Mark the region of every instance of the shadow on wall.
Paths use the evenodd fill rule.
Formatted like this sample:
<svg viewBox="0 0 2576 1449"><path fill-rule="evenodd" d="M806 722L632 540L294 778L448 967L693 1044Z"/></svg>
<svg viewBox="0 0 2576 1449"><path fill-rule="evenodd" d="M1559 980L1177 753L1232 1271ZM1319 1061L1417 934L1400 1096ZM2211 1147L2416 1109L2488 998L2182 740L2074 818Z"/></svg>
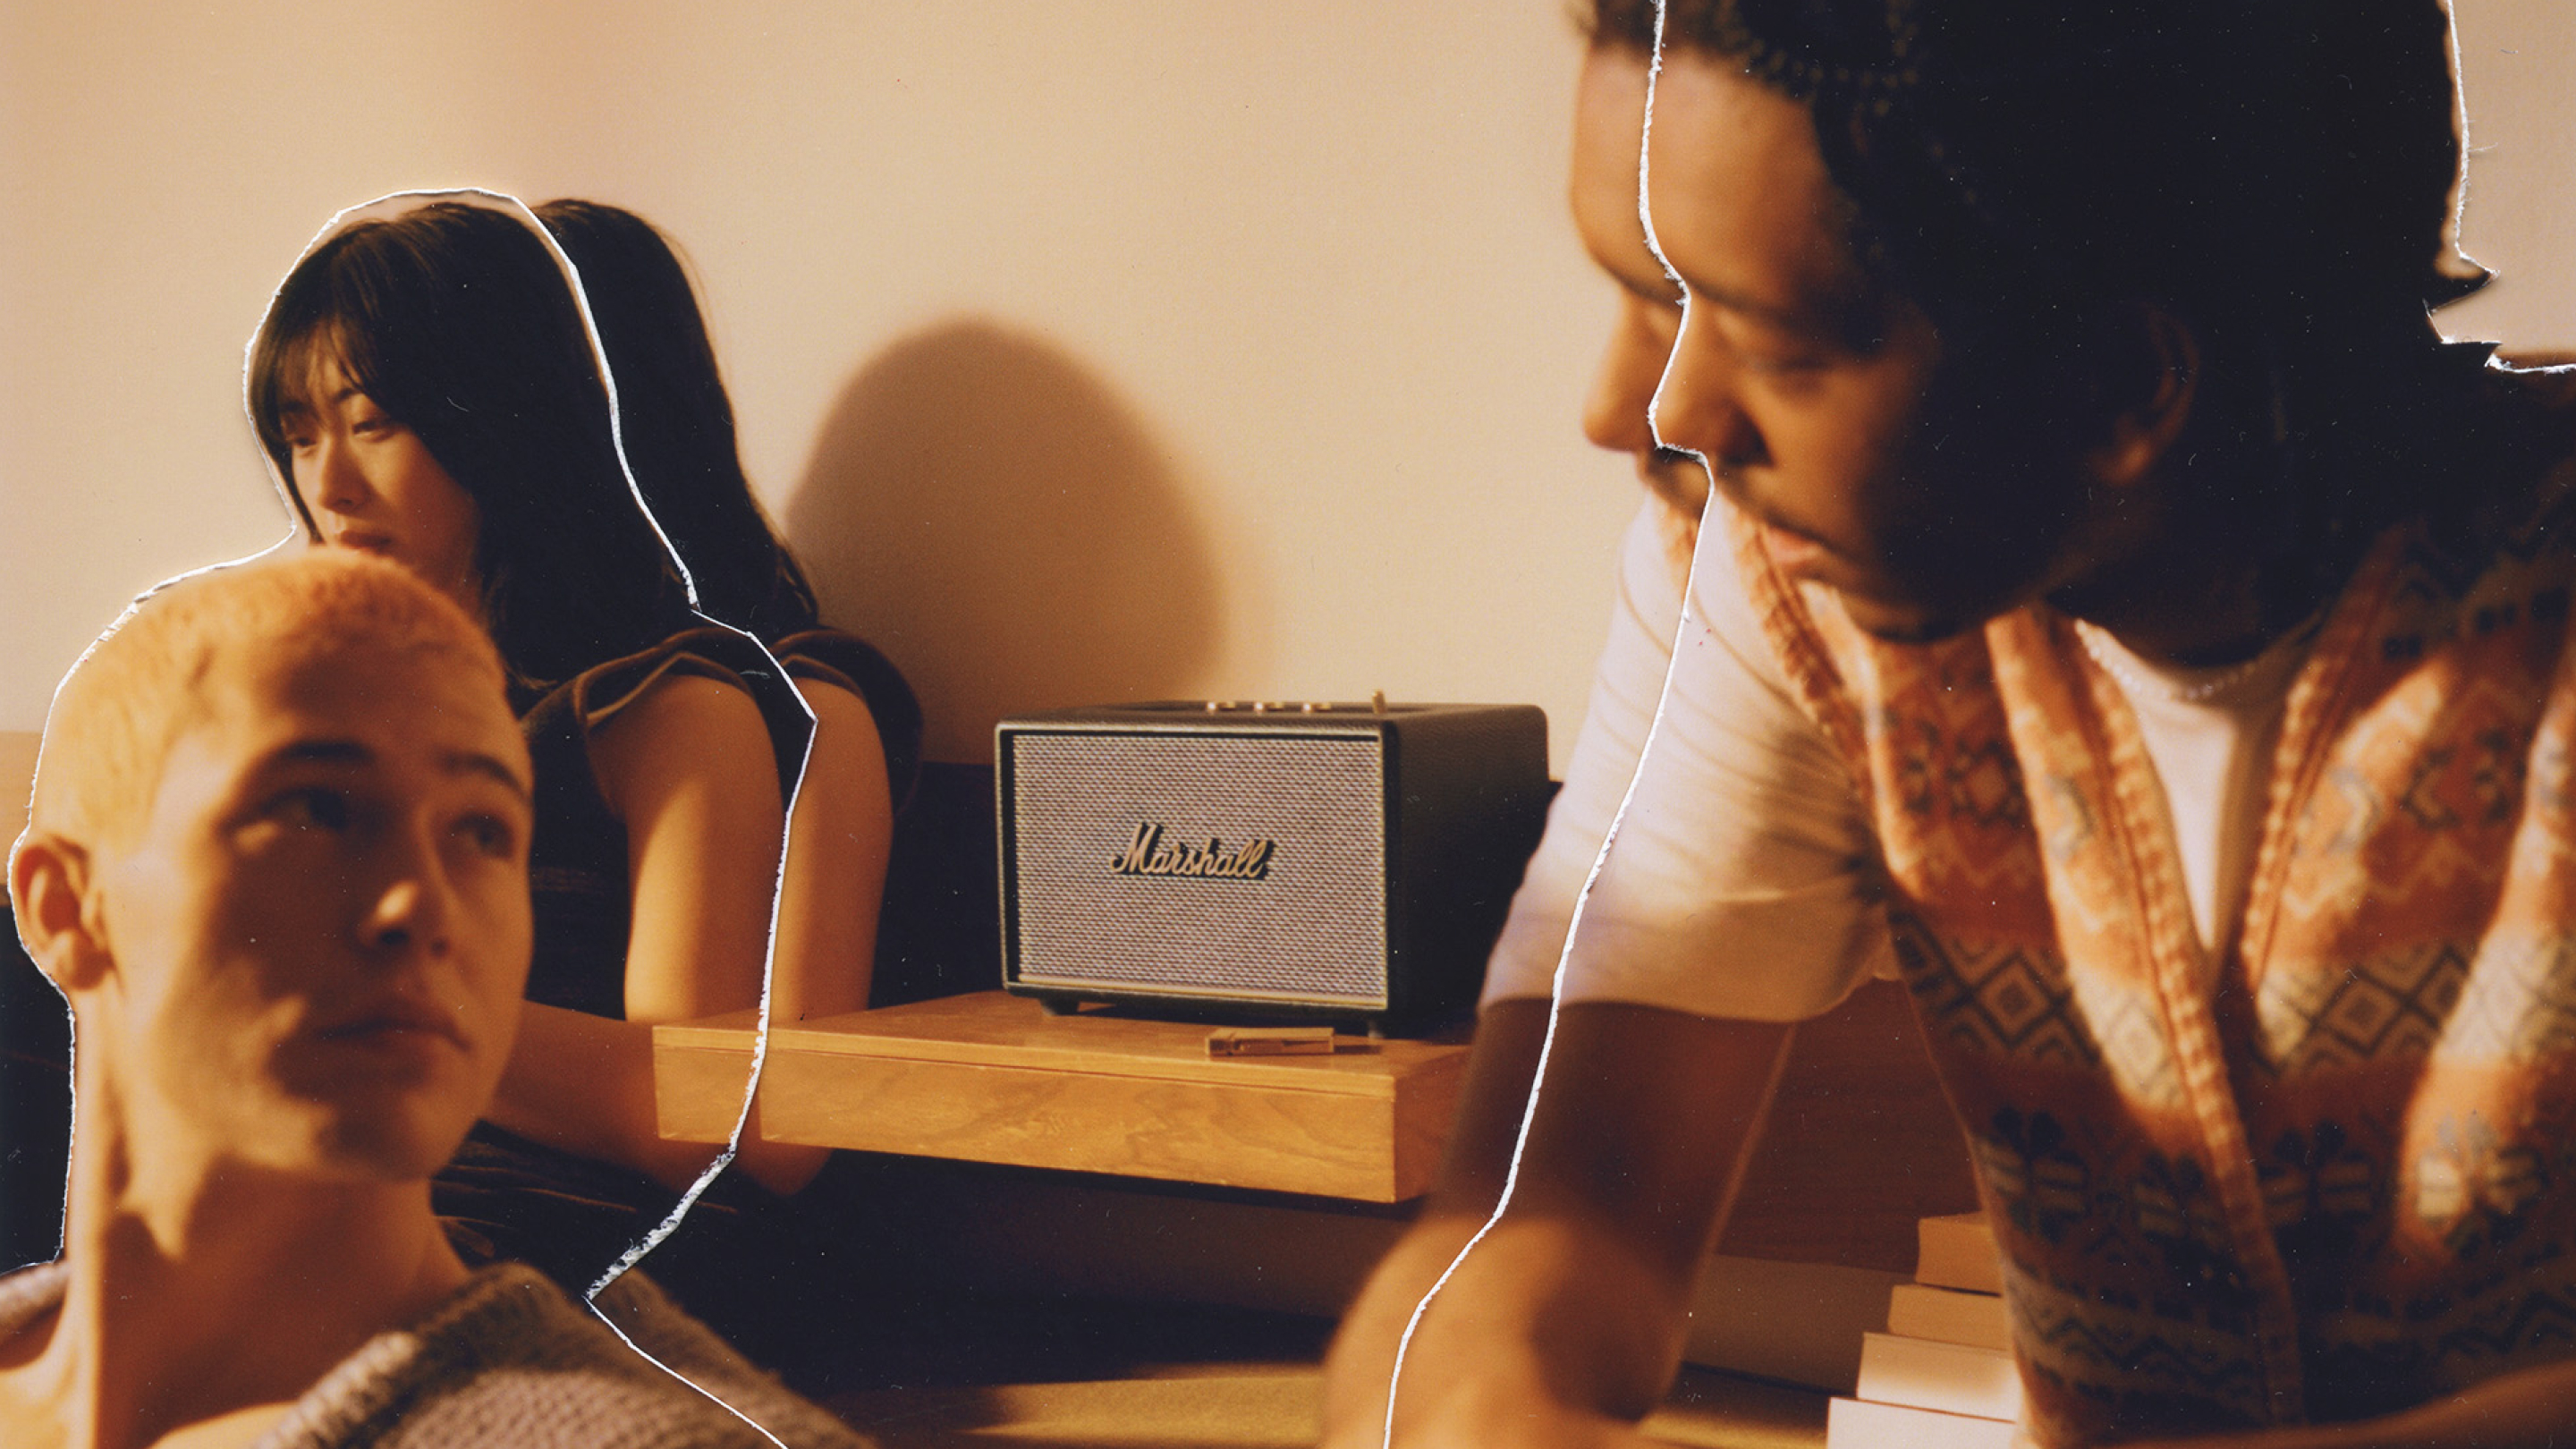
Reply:
<svg viewBox="0 0 2576 1449"><path fill-rule="evenodd" d="M810 573L827 619L871 639L902 668L924 702L927 759L990 763L995 720L1028 709L1190 695L1217 652L1225 608L1209 540L1182 493L1169 458L1141 418L1084 365L1042 338L967 318L942 324L898 342L859 371L839 397L785 518L789 540Z"/></svg>

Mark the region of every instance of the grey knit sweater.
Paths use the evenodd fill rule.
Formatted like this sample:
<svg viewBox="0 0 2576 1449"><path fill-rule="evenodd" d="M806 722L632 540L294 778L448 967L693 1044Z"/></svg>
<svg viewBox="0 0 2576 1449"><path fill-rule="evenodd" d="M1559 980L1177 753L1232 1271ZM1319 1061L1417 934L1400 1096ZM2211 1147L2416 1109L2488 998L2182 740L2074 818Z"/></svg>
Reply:
<svg viewBox="0 0 2576 1449"><path fill-rule="evenodd" d="M481 1445L595 1449L765 1449L773 1440L744 1422L745 1415L791 1449L863 1449L857 1435L747 1362L635 1272L600 1295L599 1308L639 1348L740 1411L740 1417L652 1364L531 1268L507 1262L482 1270L418 1322L378 1335L320 1379L257 1444L257 1449L422 1449ZM0 1341L63 1301L69 1272L58 1262L0 1277Z"/></svg>

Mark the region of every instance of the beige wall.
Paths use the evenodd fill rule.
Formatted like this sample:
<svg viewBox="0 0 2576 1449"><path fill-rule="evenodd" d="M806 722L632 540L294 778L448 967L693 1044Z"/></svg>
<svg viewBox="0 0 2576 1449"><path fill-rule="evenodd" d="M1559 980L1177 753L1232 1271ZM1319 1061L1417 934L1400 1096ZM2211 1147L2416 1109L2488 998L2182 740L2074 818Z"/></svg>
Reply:
<svg viewBox="0 0 2576 1449"><path fill-rule="evenodd" d="M634 206L681 238L702 274L760 489L824 574L828 598L912 672L933 704L935 752L980 757L999 709L1153 695L1537 699L1570 734L1607 602L1607 560L1633 491L1621 464L1584 447L1572 421L1609 294L1586 273L1561 205L1565 118L1577 43L1556 5L624 4L400 6L345 0L217 21L204 6L20 2L0 20L6 199L0 214L0 479L10 523L0 597L19 629L0 665L0 728L34 729L53 681L130 592L174 571L264 546L285 528L238 410L239 353L271 286L334 209L397 187L475 182L539 198L582 193Z"/></svg>
<svg viewBox="0 0 2576 1449"><path fill-rule="evenodd" d="M359 0L257 7L17 0L0 12L0 463L0 731L36 728L53 681L130 593L170 573L265 546L286 528L238 410L239 351L277 277L334 209L395 188L477 182L538 198L581 193L634 206L682 238L702 275L761 490L825 577L828 601L911 670L932 704L936 754L978 757L991 716L1006 708L1163 694L1534 700L1549 709L1561 762L1607 605L1609 555L1633 494L1621 462L1586 450L1572 421L1610 295L1585 269L1560 206L1566 106L1576 49L1559 4L753 4L460 2L436 10ZM2528 343L2576 345L2576 301L2552 243L2574 236L2546 164L2568 160L2573 8L2551 0L2471 0L2462 30L2480 158L2471 188L2471 249L2513 274L2463 324Z"/></svg>
<svg viewBox="0 0 2576 1449"><path fill-rule="evenodd" d="M2441 313L2443 329L2455 337L2482 337L2537 351L2576 352L2576 214L2567 180L2576 164L2576 92L2568 81L2576 72L2576 7L2563 0L2455 0L2454 9L2470 155L2462 232L2465 250L2497 275L2487 289Z"/></svg>

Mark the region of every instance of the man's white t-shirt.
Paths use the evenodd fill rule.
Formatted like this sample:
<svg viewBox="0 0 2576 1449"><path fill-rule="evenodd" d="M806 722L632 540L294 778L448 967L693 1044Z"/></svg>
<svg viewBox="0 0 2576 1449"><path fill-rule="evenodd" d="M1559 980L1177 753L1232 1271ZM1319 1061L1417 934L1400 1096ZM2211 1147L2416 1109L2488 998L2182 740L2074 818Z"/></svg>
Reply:
<svg viewBox="0 0 2576 1449"><path fill-rule="evenodd" d="M1565 999L1635 1003L1736 1020L1795 1021L1827 1011L1869 974L1893 974L1893 953L1880 907L1875 842L1839 753L1792 699L1741 584L1724 520L1712 513L1685 576L1677 519L1650 497L1624 537L1616 608L1567 776L1488 966L1485 1000L1548 995L1578 895L1633 774L1636 790L1565 963ZM2199 672L2149 664L2087 626L2083 639L2130 700L2161 779L2202 942L2218 941L2234 928L2260 827L2269 754L2307 634L2298 631L2247 665ZM1643 750L1670 667L1670 698L1651 750Z"/></svg>

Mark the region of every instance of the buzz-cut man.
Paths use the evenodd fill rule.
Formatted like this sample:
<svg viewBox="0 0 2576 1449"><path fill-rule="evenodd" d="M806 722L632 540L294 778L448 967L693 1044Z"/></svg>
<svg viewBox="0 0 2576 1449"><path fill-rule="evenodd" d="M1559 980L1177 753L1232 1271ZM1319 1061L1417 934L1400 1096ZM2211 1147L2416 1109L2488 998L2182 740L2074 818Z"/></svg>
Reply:
<svg viewBox="0 0 2576 1449"><path fill-rule="evenodd" d="M335 552L211 571L156 592L99 643L58 693L49 717L28 826L10 857L9 884L23 945L72 1006L76 1040L75 1131L63 1258L0 1280L0 1421L12 1446L766 1445L745 1415L792 1445L851 1445L847 1430L752 1369L633 1274L601 1296L600 1309L638 1344L742 1412L673 1377L524 1266L467 1271L430 1212L429 1181L488 1103L510 1047L530 951L528 762L490 642L454 605L384 561Z"/></svg>

